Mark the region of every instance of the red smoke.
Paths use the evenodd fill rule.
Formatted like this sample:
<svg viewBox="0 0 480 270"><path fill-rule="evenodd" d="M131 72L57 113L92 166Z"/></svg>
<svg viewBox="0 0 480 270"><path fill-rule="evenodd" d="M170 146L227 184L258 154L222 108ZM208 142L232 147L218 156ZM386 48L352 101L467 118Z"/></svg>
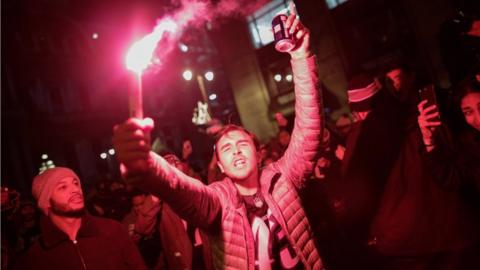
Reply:
<svg viewBox="0 0 480 270"><path fill-rule="evenodd" d="M232 17L244 17L250 14L270 1L268 0L228 0L212 1L190 0L178 0L173 3L179 6L179 8L175 13L174 17L180 26L181 27L188 25L195 27L201 26L207 22L215 23L216 19Z"/></svg>
<svg viewBox="0 0 480 270"><path fill-rule="evenodd" d="M154 55L150 55L150 63L160 67L163 61L171 52L174 49L182 35L183 31L188 27L203 27L207 21L215 25L216 20L231 17L245 17L264 5L270 0L260 0L256 1L248 0L228 0L212 1L190 0L175 0L172 4L177 7L172 13L165 16L157 21L157 28L168 20L172 19L177 26L176 32L165 35L161 34L156 41L156 47ZM154 31L147 36L155 36Z"/></svg>

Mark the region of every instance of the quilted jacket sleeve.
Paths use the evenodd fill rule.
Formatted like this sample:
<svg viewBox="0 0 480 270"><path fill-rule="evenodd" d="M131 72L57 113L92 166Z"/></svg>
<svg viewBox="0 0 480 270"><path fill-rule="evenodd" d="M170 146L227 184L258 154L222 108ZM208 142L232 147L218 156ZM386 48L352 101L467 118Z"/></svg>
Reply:
<svg viewBox="0 0 480 270"><path fill-rule="evenodd" d="M221 217L221 205L218 195L215 190L207 186L198 180L188 176L170 164L164 159L151 151L150 155L151 157L149 172L141 175L128 176L124 176L128 182L147 192L154 194L167 203L178 215L189 223L197 227L207 229L214 225L217 225Z"/></svg>
<svg viewBox="0 0 480 270"><path fill-rule="evenodd" d="M304 181L308 175L312 172L323 129L321 92L319 90L316 60L315 55L306 59L291 61L293 71L295 87L295 118L294 127L289 145L283 156L279 160L276 164L279 171L286 177L292 181L297 188L303 187Z"/></svg>

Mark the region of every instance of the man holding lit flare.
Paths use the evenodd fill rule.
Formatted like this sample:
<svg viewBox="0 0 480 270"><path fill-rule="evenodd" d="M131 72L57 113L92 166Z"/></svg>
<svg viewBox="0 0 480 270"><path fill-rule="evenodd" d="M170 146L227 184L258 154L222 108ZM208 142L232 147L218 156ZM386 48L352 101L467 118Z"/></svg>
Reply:
<svg viewBox="0 0 480 270"><path fill-rule="evenodd" d="M217 136L214 149L219 168L226 176L223 180L207 185L186 175L172 166L164 159L151 151L150 132L153 127L153 122L150 118L142 119L131 118L114 128L113 143L121 165L122 172L127 181L159 197L170 205L172 209L188 222L201 230L208 253L204 258L209 269L323 269L323 264L316 245L311 227L307 219L297 191L304 187L304 181L314 168L315 158L322 131L322 122L316 60L310 49L310 32L301 23L293 11L286 23L286 28L296 37L296 46L289 52L294 76L296 102L295 107L296 117L290 143L284 155L277 161L263 168L259 168L257 156L257 145L254 135L241 127L233 125L226 126Z"/></svg>

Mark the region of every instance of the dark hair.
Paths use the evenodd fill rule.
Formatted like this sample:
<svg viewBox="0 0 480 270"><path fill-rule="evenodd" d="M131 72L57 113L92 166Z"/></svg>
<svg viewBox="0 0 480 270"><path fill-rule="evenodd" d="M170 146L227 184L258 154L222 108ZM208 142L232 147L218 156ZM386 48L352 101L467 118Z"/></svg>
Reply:
<svg viewBox="0 0 480 270"><path fill-rule="evenodd" d="M217 159L218 161L218 155L217 148L216 146L220 139L224 136L230 132L235 131L240 131L246 133L252 140L254 144L256 149L259 149L259 144L258 140L255 135L244 128L240 126L232 124L229 124L225 126L215 135L214 140L214 152Z"/></svg>
<svg viewBox="0 0 480 270"><path fill-rule="evenodd" d="M451 103L452 109L452 114L453 120L451 124L452 126L452 131L458 135L463 133L468 130L471 130L472 127L465 121L465 117L461 107L462 99L469 94L474 93L480 93L480 84L473 78L467 78L460 82L455 88L453 95L453 103Z"/></svg>
<svg viewBox="0 0 480 270"><path fill-rule="evenodd" d="M467 95L471 93L480 93L480 82L473 78L468 78L460 83L457 88L457 90L455 94L455 104L459 109L463 98Z"/></svg>
<svg viewBox="0 0 480 270"><path fill-rule="evenodd" d="M170 150L163 150L158 154L163 157L164 157L168 155L172 155L176 156L178 155L174 152Z"/></svg>
<svg viewBox="0 0 480 270"><path fill-rule="evenodd" d="M140 196L142 195L147 196L149 193L143 191L139 189L136 188L132 190L129 195L130 195L130 198L137 197L135 196Z"/></svg>

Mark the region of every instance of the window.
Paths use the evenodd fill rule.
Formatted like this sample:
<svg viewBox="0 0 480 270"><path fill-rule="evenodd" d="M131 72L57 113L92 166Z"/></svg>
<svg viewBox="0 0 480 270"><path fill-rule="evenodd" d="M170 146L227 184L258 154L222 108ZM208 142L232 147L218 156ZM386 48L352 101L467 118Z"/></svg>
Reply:
<svg viewBox="0 0 480 270"><path fill-rule="evenodd" d="M248 16L247 19L249 25L249 29L252 37L253 44L255 48L259 48L269 44L273 41L273 34L271 28L271 22L276 14L288 10L288 2L285 0L274 0L272 1L256 11L253 15Z"/></svg>
<svg viewBox="0 0 480 270"><path fill-rule="evenodd" d="M327 5L329 9L333 9L339 5L344 3L349 0L325 0Z"/></svg>

